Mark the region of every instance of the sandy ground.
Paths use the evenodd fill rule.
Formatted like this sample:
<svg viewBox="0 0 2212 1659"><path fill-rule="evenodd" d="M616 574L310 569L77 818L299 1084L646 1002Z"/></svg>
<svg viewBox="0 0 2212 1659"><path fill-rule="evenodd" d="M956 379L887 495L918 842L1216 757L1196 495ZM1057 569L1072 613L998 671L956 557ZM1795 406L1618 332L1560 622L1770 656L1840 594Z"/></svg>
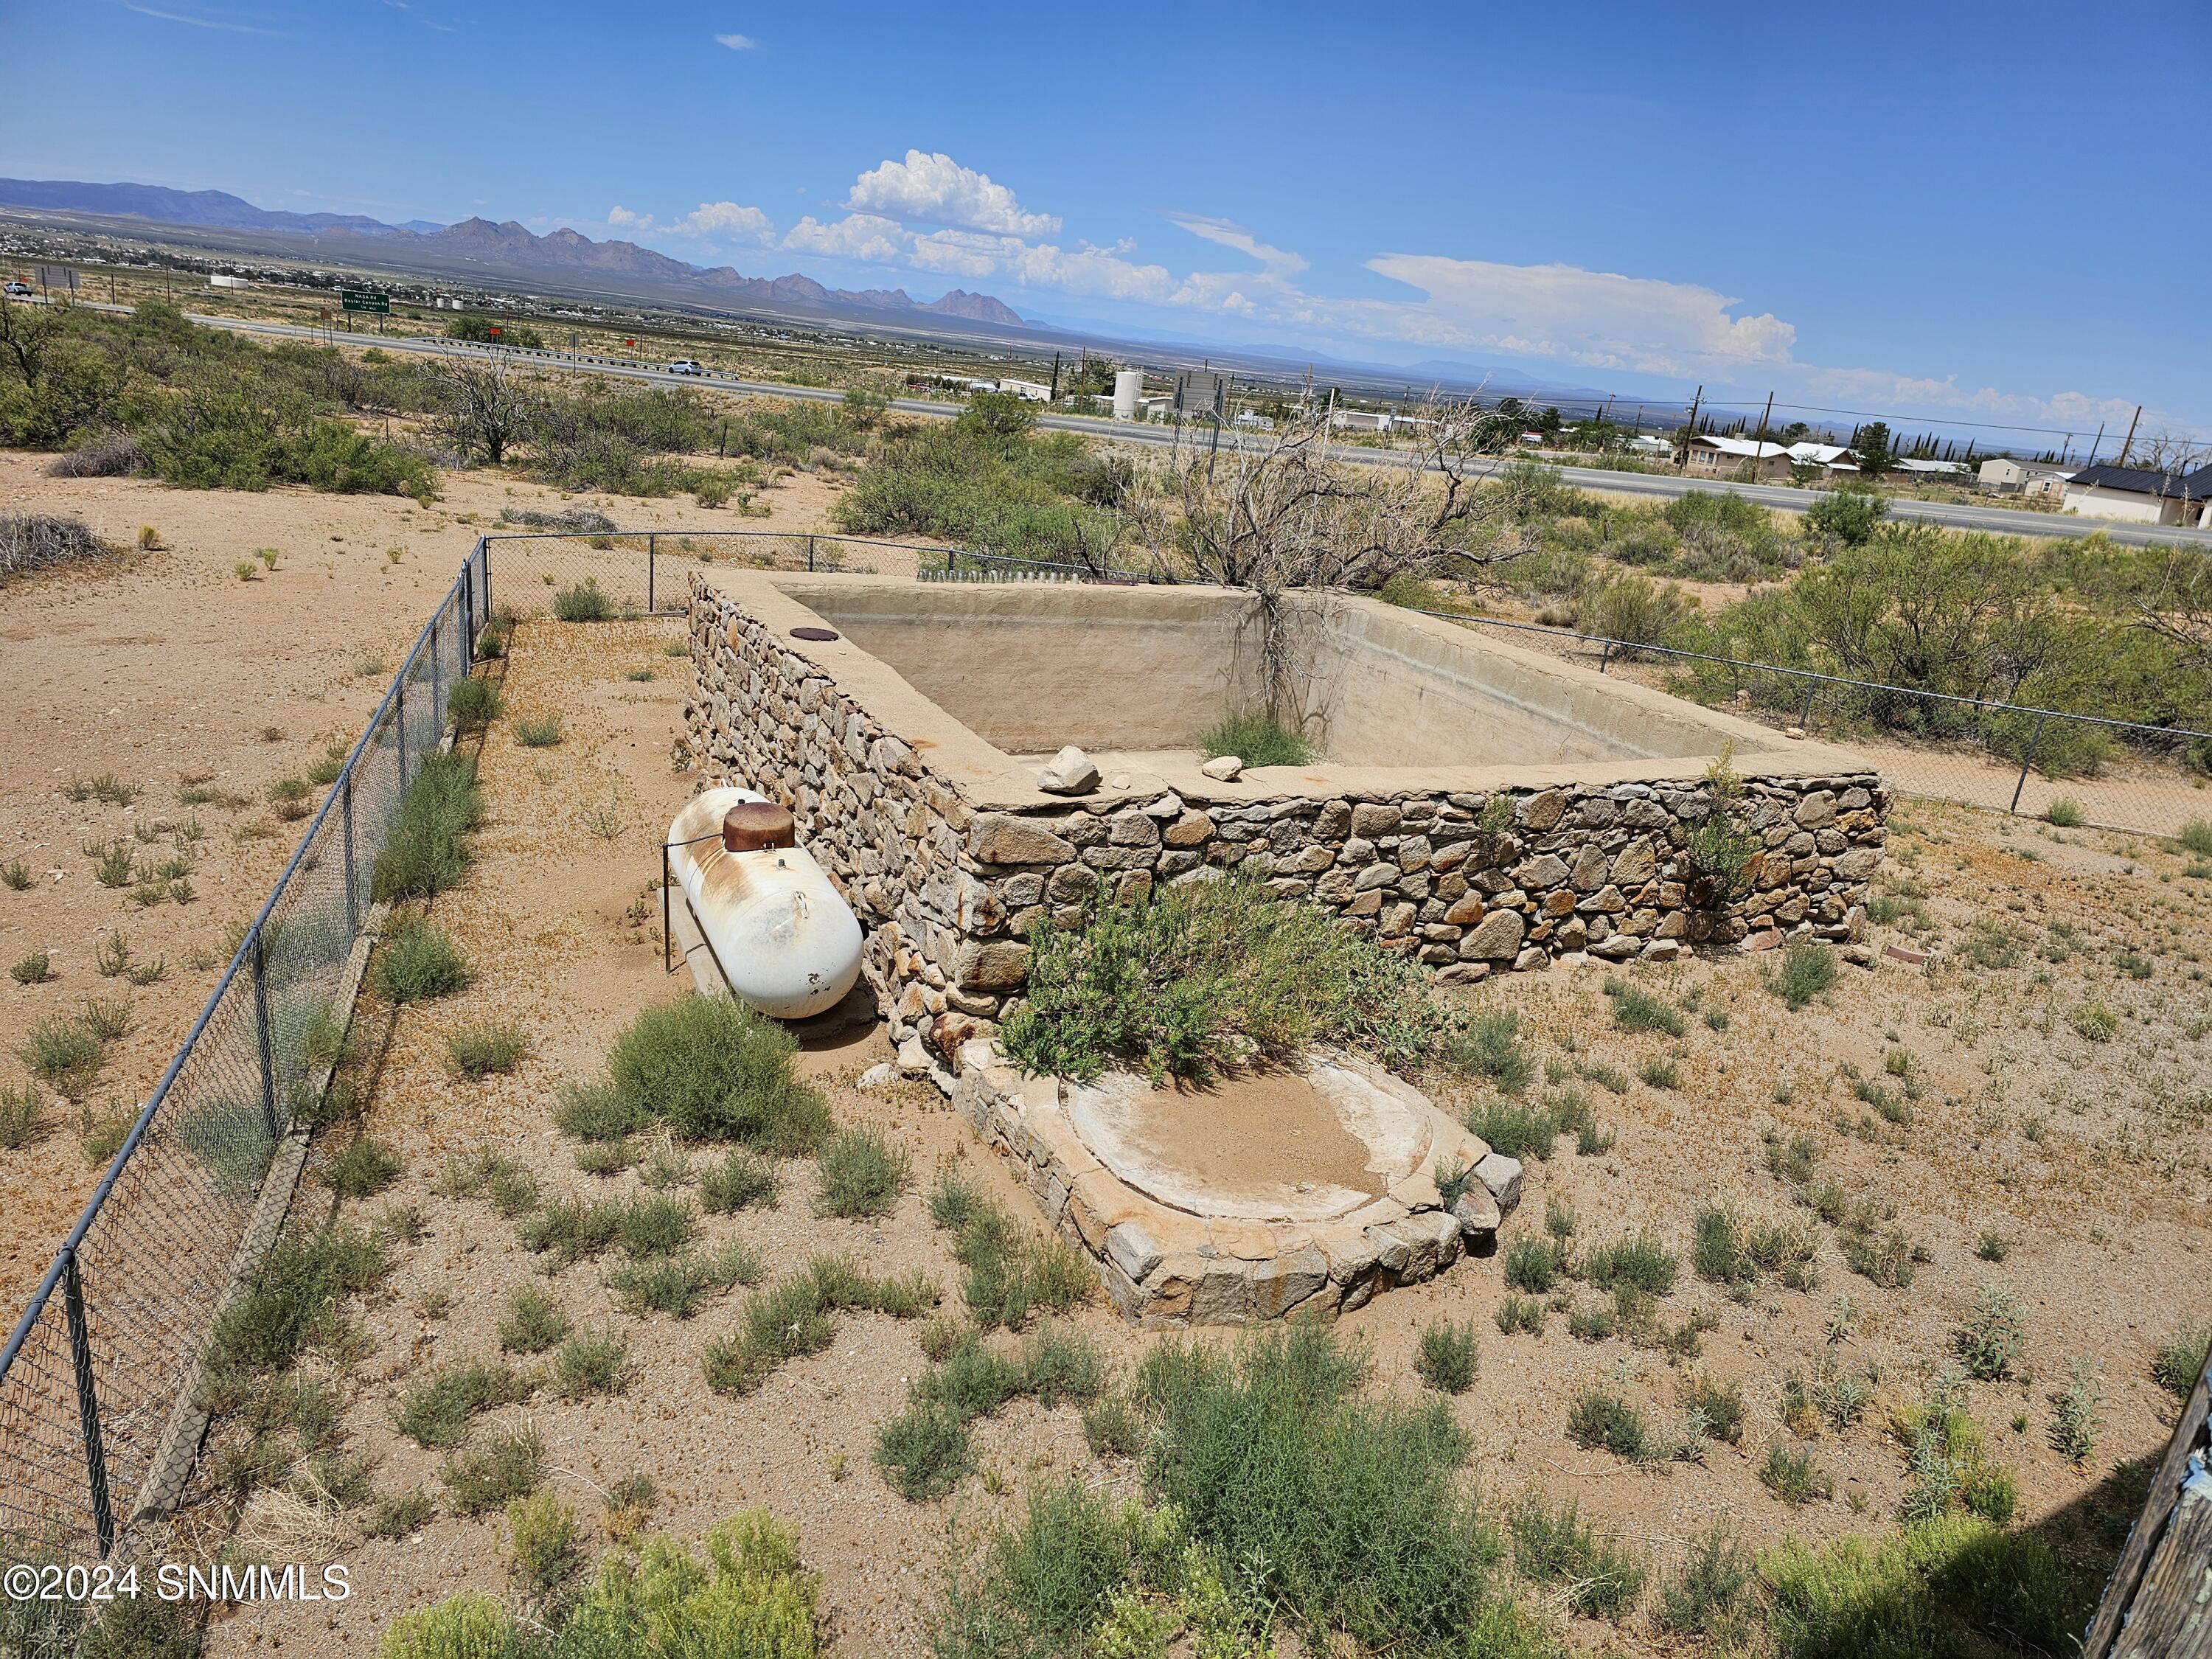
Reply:
<svg viewBox="0 0 2212 1659"><path fill-rule="evenodd" d="M46 457L0 453L0 512L71 513L125 548L149 525L161 546L0 586L0 676L7 688L6 743L0 744L0 866L20 860L35 878L27 891L0 890L0 967L46 951L56 977L34 986L0 978L0 1083L21 1083L16 1052L36 1022L76 1011L84 997L129 996L135 1023L83 1102L48 1101L47 1133L29 1149L0 1153L0 1304L11 1322L100 1174L80 1146L82 1121L137 1109L190 1027L228 960L230 933L253 915L292 852L302 824L278 821L265 796L271 782L306 774L332 744L349 748L471 544L505 507L552 511L592 504L625 527L669 524L804 532L822 527L835 486L798 474L759 496L767 519L702 511L686 499L574 498L490 472L446 476L443 499L427 510L399 498L185 491L146 480L59 480L43 476ZM149 861L189 855L192 901L138 906L129 890L100 886L84 849L120 838ZM159 981L137 989L95 971L97 947L119 930L137 965L165 964ZM66 786L107 772L142 791L129 806L66 799ZM243 582L234 567L272 546L277 568ZM177 799L187 775L221 799L188 806Z"/></svg>
<svg viewBox="0 0 2212 1659"><path fill-rule="evenodd" d="M1553 1203L1571 1206L1582 1245L1647 1227L1686 1259L1694 1209L1718 1199L1757 1218L1808 1219L1765 1164L1765 1131L1810 1135L1823 1172L1892 1212L1921 1255L1909 1287L1885 1290L1850 1272L1833 1230L1819 1226L1814 1286L1729 1292L1685 1273L1662 1318L1710 1317L1698 1358L1680 1364L1622 1339L1577 1340L1558 1308L1541 1337L1499 1335L1493 1317L1507 1290L1497 1260L1468 1261L1433 1285L1389 1292L1341 1323L1372 1349L1379 1386L1411 1390L1419 1334L1436 1319L1473 1320L1483 1337L1481 1378L1454 1407L1476 1443L1478 1479L1501 1499L1533 1487L1614 1525L1663 1560L1716 1518L1763 1544L1786 1530L1820 1537L1888 1525L1906 1478L1887 1413L1917 1395L1984 1283L2014 1288L2028 1307L2029 1342L2016 1378L1969 1390L1999 1457L2020 1474L2022 1517L2095 1568L2116 1548L2136 1493L2114 1470L2162 1445L2174 1407L2147 1375L2152 1346L2193 1304L2209 1240L2206 1114L2187 1100L2212 1071L2200 943L2212 895L2172 856L1936 806L1904 811L1889 880L1924 908L1911 934L1879 929L1881 945L1939 946L1931 968L1883 958L1795 1014L1765 984L1771 962L1739 957L1632 972L1638 983L1687 1009L1683 1038L1618 1031L1596 968L1518 977L1486 991L1485 1006L1514 1009L1533 1060L1595 1098L1614 1144L1581 1158L1571 1135L1531 1171L1512 1232L1539 1231ZM635 1364L623 1395L577 1405L544 1395L483 1419L485 1427L534 1424L595 1545L599 1492L641 1469L661 1489L654 1522L688 1534L738 1508L762 1504L799 1526L837 1652L915 1652L948 1536L1012 1514L1030 1481L1059 1469L1133 1491L1135 1471L1088 1453L1075 1409L1017 1405L980 1427L982 1473L944 1504L909 1504L886 1488L870 1461L874 1433L925 1365L913 1326L848 1316L830 1351L782 1367L759 1394L732 1402L702 1387L698 1353L735 1321L745 1291L715 1299L691 1322L623 1316L589 1263L548 1278L486 1204L437 1198L430 1184L445 1155L489 1146L524 1160L548 1193L640 1191L636 1174L585 1177L545 1111L559 1080L589 1076L630 1011L681 992L659 974L655 919L623 911L646 889L655 829L691 786L665 759L681 684L627 682L669 624L582 629L528 628L507 672L514 708L561 708L573 735L555 751L514 750L495 727L483 755L494 813L476 874L435 910L481 970L467 998L399 1014L369 1120L407 1160L400 1185L363 1208L419 1204L430 1229L365 1312L378 1351L356 1378L349 1443L377 1457L379 1489L437 1486L438 1460L392 1431L392 1407L425 1364L495 1353L494 1324L514 1286L547 1284L578 1325L623 1330ZM884 1048L872 1033L803 1060L842 1121L881 1125L912 1158L915 1187L877 1224L816 1217L811 1167L789 1164L777 1206L703 1224L707 1241L748 1240L777 1271L826 1249L934 1275L956 1311L957 1273L920 1194L939 1160L963 1160L1019 1215L1026 1199L928 1088L861 1093L853 1081ZM442 1516L410 1540L350 1546L356 1600L312 1632L313 1651L364 1652L392 1615L462 1587L501 1589L500 1525ZM1708 1445L1703 1463L1635 1468L1567 1439L1565 1403L1585 1384L1614 1386L1663 1425L1693 1374L1741 1386L1747 1406L1741 1443ZM1860 1424L1809 1441L1835 1497L1792 1509L1757 1479L1767 1447L1784 1442L1783 1381L1832 1363L1870 1379L1875 1401ZM488 1012L523 1021L537 1046L520 1073L484 1085L456 1082L439 1053L444 1033ZM2046 1443L2052 1392L2075 1357L2100 1365L2105 1405L2095 1453L2076 1468ZM221 1626L216 1653L295 1644L310 1633L270 1608ZM1155 1342L1094 1306L1077 1322L1125 1366ZM1913 1083L1908 1123L1890 1123L1855 1096L1861 1077L1900 1088L1892 1054ZM578 803L614 802L623 828L611 842L577 832ZM2094 1000L2116 1012L2118 1041L2077 1036L2071 1016ZM2010 965L1976 967L1958 947L1995 924ZM1669 1060L1672 1084L1637 1081L1648 1062ZM1479 1108L1488 1088L1459 1084L1445 1097ZM1985 1236L2004 1241L2002 1266L1979 1259Z"/></svg>
<svg viewBox="0 0 2212 1659"><path fill-rule="evenodd" d="M1759 1541L1887 1526L1905 1474L1883 1407L1916 1395L1984 1280L2015 1288L2030 1310L2023 1381L1972 1385L1972 1406L2021 1484L2023 1518L2093 1562L2110 1556L2134 1500L2114 1471L2163 1445L2173 1407L2146 1375L2154 1343L2197 1304L2208 1243L2208 885L2168 847L1906 802L1885 881L1925 916L1875 931L1879 945L1941 946L1926 968L1886 957L1796 1014L1765 988L1766 960L1737 957L1633 971L1638 982L1692 1009L1681 1039L1615 1030L1597 969L1512 977L1480 994L1515 1013L1540 1075L1528 1094L1583 1088L1617 1139L1607 1152L1534 1163L1512 1232L1540 1230L1551 1200L1571 1205L1582 1243L1646 1226L1686 1255L1696 1206L1719 1197L1758 1217L1805 1218L1764 1162L1766 1129L1812 1136L1823 1172L1887 1206L1924 1256L1909 1288L1886 1291L1854 1274L1820 1226L1814 1289L1728 1294L1688 1274L1662 1310L1670 1327L1703 1309L1717 1322L1686 1367L1620 1339L1579 1342L1557 1311L1542 1337L1500 1335L1491 1318L1507 1291L1496 1261L1468 1261L1433 1285L1389 1292L1342 1323L1372 1347L1379 1386L1410 1389L1419 1333L1436 1318L1474 1319L1483 1335L1480 1380L1455 1402L1493 1495L1540 1486L1665 1554L1716 1517ZM596 1547L599 1490L641 1470L660 1487L653 1524L686 1534L748 1504L796 1522L841 1653L915 1652L948 1534L1010 1512L1030 1480L1060 1468L1131 1488L1133 1471L1091 1457L1075 1411L1017 1405L978 1428L983 1473L944 1504L908 1504L883 1485L869 1453L923 1363L913 1327L848 1315L833 1346L733 1402L703 1389L697 1355L743 1306L736 1291L685 1322L621 1315L592 1263L546 1278L488 1204L437 1197L430 1185L447 1152L489 1145L526 1162L549 1193L635 1191L639 1176L585 1176L547 1113L558 1084L596 1073L613 1036L639 1007L682 993L659 969L653 847L695 781L671 759L688 669L662 654L674 623L526 627L505 676L509 709L483 750L491 817L470 881L434 907L478 970L463 997L365 1019L381 1056L368 1121L406 1160L398 1186L349 1215L419 1204L428 1231L360 1311L376 1348L349 1381L349 1443L378 1457L377 1487L440 1491L437 1458L393 1432L390 1406L424 1365L496 1352L493 1330L510 1288L543 1283L580 1325L623 1329L634 1359L626 1393L578 1404L543 1394L478 1425L535 1423ZM503 504L562 505L547 493L483 477L453 479L439 507L301 495L207 496L136 483L52 481L0 457L0 510L77 510L117 537L152 522L170 548L0 591L0 636L21 738L0 750L0 860L21 856L39 879L0 898L6 959L51 947L62 976L40 987L0 981L0 1020L11 1050L31 1022L117 988L91 966L94 940L122 927L137 960L167 960L89 1103L125 1103L147 1089L211 986L224 931L257 907L293 837L238 833L268 817L264 789L356 732L383 684L356 666L396 660L483 523ZM778 1203L702 1224L706 1239L745 1238L776 1273L826 1249L957 1283L919 1194L939 1159L963 1160L1018 1215L1027 1201L932 1090L851 1086L883 1048L869 1034L802 1060L842 1121L880 1124L913 1158L915 1186L879 1224L818 1218L811 1165L787 1164ZM339 1541L358 1592L342 1611L249 1611L217 1627L215 1650L368 1653L392 1616L463 1586L502 1589L501 1527L444 1516L400 1543ZM1567 1441L1564 1404L1583 1383L1609 1382L1663 1421L1696 1370L1744 1388L1745 1435L1693 1463L1638 1469ZM67 1111L40 1142L0 1158L0 1290L17 1302L95 1178ZM1755 1478L1781 1424L1783 1380L1830 1359L1875 1377L1876 1403L1859 1425L1810 1442L1837 1496L1793 1510ZM82 842L199 816L192 903L139 908L92 879ZM2092 1457L2076 1469L2046 1444L2051 1394L2076 1356L2101 1364L2105 1418ZM442 1055L457 1025L496 1016L524 1025L533 1049L514 1076L465 1084ZM1915 1086L1908 1122L1888 1122L1857 1096L1895 1054ZM104 770L145 785L131 809L65 800L63 784ZM1077 1320L1121 1364L1155 1341L1093 1307ZM568 736L554 750L514 748L513 715L556 708ZM697 524L688 502L610 505L623 523ZM237 807L175 804L185 772L240 797ZM230 567L258 545L281 548L275 574L242 584ZM765 497L800 531L820 512L796 487ZM2117 1018L2111 1041L2081 1035L2100 1003ZM1634 1080L1648 1062L1672 1060L1673 1085ZM331 1213L328 1192L310 1181L301 1215ZM1452 1103L1480 1107L1488 1091L1459 1085ZM1978 1257L1985 1234L2004 1243L2002 1263Z"/></svg>

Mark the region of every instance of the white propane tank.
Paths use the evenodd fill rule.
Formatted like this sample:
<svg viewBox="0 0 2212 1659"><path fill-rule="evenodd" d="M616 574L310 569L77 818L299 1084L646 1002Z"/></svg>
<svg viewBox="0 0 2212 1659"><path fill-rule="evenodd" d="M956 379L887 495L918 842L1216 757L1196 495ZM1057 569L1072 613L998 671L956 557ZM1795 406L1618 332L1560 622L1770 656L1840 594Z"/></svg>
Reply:
<svg viewBox="0 0 2212 1659"><path fill-rule="evenodd" d="M779 1019L802 1019L827 1012L843 998L859 977L862 933L854 915L809 853L795 845L789 813L752 791L725 786L704 791L686 805L669 828L670 866L733 994L749 1005Z"/></svg>
<svg viewBox="0 0 2212 1659"><path fill-rule="evenodd" d="M1143 393L1143 373L1139 370L1126 369L1117 371L1115 375L1112 408L1113 418L1118 421L1134 421Z"/></svg>

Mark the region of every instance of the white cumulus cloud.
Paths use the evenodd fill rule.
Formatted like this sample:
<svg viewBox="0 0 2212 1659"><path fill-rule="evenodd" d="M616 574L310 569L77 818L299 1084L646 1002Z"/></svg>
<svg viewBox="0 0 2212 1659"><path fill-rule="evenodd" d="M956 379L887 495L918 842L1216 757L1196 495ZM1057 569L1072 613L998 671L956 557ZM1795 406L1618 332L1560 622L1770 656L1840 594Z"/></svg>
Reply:
<svg viewBox="0 0 2212 1659"><path fill-rule="evenodd" d="M853 210L911 222L1027 238L1057 232L1063 222L1057 216L1024 210L1012 189L941 153L927 153L910 148L902 161L887 161L857 178L846 204Z"/></svg>
<svg viewBox="0 0 2212 1659"><path fill-rule="evenodd" d="M639 213L617 204L609 209L605 222L609 227L632 232L714 241L736 240L769 245L776 240L775 225L761 209L727 201L700 204L694 210L663 222L650 213Z"/></svg>
<svg viewBox="0 0 2212 1659"><path fill-rule="evenodd" d="M854 214L839 222L826 223L805 216L784 235L781 246L787 250L883 264L898 263L916 239L896 221L866 214Z"/></svg>
<svg viewBox="0 0 2212 1659"><path fill-rule="evenodd" d="M1566 264L1516 265L1439 256L1391 253L1368 260L1369 269L1425 293L1419 337L1433 341L1456 332L1459 344L1505 349L1590 366L1686 374L1705 367L1735 368L1790 364L1796 327L1769 313L1732 315L1741 301L1700 285L1594 271ZM1406 307L1387 301L1354 312L1379 323Z"/></svg>

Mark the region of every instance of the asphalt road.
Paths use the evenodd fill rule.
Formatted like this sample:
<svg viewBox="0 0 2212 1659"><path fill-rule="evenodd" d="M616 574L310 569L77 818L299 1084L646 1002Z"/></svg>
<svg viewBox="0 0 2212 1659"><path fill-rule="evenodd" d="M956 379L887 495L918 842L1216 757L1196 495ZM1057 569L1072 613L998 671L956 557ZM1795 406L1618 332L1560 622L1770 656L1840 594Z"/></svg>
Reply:
<svg viewBox="0 0 2212 1659"><path fill-rule="evenodd" d="M2212 530L2148 526L1977 504L1959 504L1891 498L1888 509L1893 518L1934 523L1948 528L2025 536L2073 536L2100 531L2122 545L2191 545L2212 548ZM355 337L349 343L377 345L388 351L451 357L502 354L581 372L664 385L706 385L741 393L831 402L842 400L842 391L743 380L718 372L699 376L674 375L649 362L561 352L517 350L428 337ZM1559 468L1565 482L1581 488L1656 499L1672 499L1698 491L1729 490L1771 508L1801 513L1816 499L1816 493L1787 485L1733 483L1665 475L1566 466ZM1042 428L1165 447L1176 441L1172 430L1148 425L1108 424L1094 419L1046 413L1037 422ZM192 313L196 322L252 334L325 340L331 337L316 327ZM898 398L889 405L899 412L939 418L957 416L962 405L919 398ZM1339 459L1356 464L1389 465L1389 454L1358 446L1341 446L1333 451ZM1495 472L1509 463L1500 459L1483 470ZM102 310L128 309L88 302Z"/></svg>

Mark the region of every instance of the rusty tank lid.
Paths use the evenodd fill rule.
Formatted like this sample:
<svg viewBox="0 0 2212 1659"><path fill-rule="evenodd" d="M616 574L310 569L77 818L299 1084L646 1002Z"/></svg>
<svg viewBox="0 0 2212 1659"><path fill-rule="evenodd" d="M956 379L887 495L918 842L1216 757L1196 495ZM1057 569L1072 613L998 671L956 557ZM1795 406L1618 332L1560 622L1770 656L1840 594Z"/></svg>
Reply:
<svg viewBox="0 0 2212 1659"><path fill-rule="evenodd" d="M770 802L742 802L726 813L721 828L721 842L726 852L734 853L796 846L795 826L792 814L786 808Z"/></svg>

